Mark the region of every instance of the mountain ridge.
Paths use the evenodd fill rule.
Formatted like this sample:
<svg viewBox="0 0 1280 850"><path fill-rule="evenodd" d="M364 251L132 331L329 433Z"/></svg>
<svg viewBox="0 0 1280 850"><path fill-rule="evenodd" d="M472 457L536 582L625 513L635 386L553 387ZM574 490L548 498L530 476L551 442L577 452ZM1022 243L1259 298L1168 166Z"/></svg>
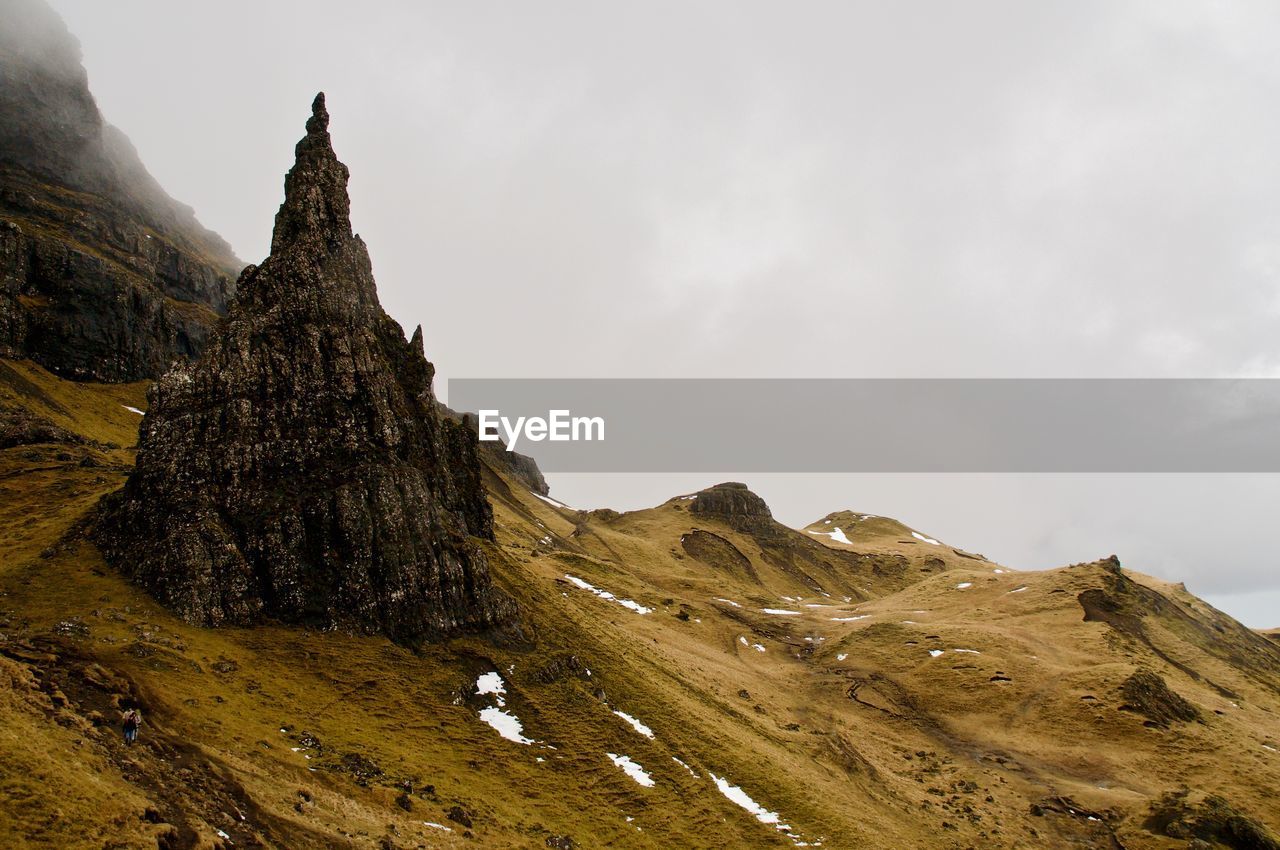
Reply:
<svg viewBox="0 0 1280 850"><path fill-rule="evenodd" d="M77 42L58 15L42 0L2 0L6 25L0 32L0 354L12 358L29 357L56 372L74 378L122 382L157 377L173 362L196 355L233 295L235 277L242 265L225 241L199 224L190 208L171 199L147 171L124 134L104 120L89 89Z"/></svg>

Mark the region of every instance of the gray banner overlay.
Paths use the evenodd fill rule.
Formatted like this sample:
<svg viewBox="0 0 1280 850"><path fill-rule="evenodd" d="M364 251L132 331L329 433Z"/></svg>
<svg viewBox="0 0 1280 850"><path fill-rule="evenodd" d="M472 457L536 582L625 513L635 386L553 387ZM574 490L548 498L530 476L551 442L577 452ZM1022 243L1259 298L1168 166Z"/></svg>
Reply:
<svg viewBox="0 0 1280 850"><path fill-rule="evenodd" d="M515 450L532 456L548 472L1280 472L1280 380L1274 379L552 379L452 379L447 382L450 408L471 413L490 409L514 424L519 417L549 418L554 409L566 417L603 419L603 438L581 421L577 440L537 440L522 431L515 441Z"/></svg>

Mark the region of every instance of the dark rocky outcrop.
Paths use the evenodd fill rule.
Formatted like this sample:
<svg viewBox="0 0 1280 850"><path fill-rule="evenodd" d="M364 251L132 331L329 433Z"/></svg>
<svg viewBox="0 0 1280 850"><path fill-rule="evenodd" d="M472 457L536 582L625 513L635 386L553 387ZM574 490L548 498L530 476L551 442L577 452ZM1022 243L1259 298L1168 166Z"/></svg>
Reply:
<svg viewBox="0 0 1280 850"><path fill-rule="evenodd" d="M1188 842L1188 846L1200 841L1199 846L1225 847L1234 850L1280 850L1280 840L1264 825L1255 819L1239 811L1226 798L1210 794L1194 800L1189 789L1184 788L1167 792L1153 802L1145 827L1153 833Z"/></svg>
<svg viewBox="0 0 1280 850"><path fill-rule="evenodd" d="M492 513L481 484L475 438L465 427L438 415L431 388L434 368L424 357L421 327L409 342L378 302L366 245L350 230L347 170L331 149L324 98L319 95L285 182L286 199L277 214L270 257L241 274L235 305L200 359L167 373L152 389L141 432L137 465L124 490L104 507L96 535L109 560L188 621L203 624L250 624L266 619L387 635L406 644L459 631L501 626L513 621L514 605L491 584L485 554L474 538L492 539Z"/></svg>
<svg viewBox="0 0 1280 850"><path fill-rule="evenodd" d="M117 381L157 377L173 362L198 354L231 296L240 264L224 241L198 224L191 210L170 198L144 168L125 135L104 121L89 90L78 43L43 0L0 0L0 181L0 357L28 357L65 377Z"/></svg>
<svg viewBox="0 0 1280 850"><path fill-rule="evenodd" d="M1237 698L1237 694L1202 676L1200 672L1162 648L1160 633L1172 634L1194 645L1205 653L1247 673L1259 684L1280 694L1280 646L1203 603L1193 607L1179 601L1175 593L1162 593L1133 580L1121 568L1115 556L1097 562L1075 565L1071 569L1085 572L1096 571L1100 586L1083 591L1077 596L1086 620L1106 623L1118 633L1143 645L1159 658L1196 681L1203 681L1229 699Z"/></svg>
<svg viewBox="0 0 1280 850"><path fill-rule="evenodd" d="M78 445L86 443L83 438L24 408L0 403L0 449L44 443L56 443Z"/></svg>
<svg viewBox="0 0 1280 850"><path fill-rule="evenodd" d="M715 517L723 520L736 529L745 530L768 528L774 524L770 510L763 499L748 489L747 485L735 482L725 482L700 491L694 497L688 509L693 513Z"/></svg>
<svg viewBox="0 0 1280 850"><path fill-rule="evenodd" d="M550 489L534 458L520 453L507 450L502 440L478 442L478 421L472 414L459 413L443 404L437 404L441 414L465 426L476 437L482 458L492 467L518 481L532 491L545 496L549 494Z"/></svg>
<svg viewBox="0 0 1280 850"><path fill-rule="evenodd" d="M1119 709L1137 713L1147 718L1149 723L1165 728L1176 722L1188 722L1200 719L1200 713L1191 703L1168 687L1164 679L1157 673L1146 669L1136 671L1120 685L1120 694L1124 701Z"/></svg>

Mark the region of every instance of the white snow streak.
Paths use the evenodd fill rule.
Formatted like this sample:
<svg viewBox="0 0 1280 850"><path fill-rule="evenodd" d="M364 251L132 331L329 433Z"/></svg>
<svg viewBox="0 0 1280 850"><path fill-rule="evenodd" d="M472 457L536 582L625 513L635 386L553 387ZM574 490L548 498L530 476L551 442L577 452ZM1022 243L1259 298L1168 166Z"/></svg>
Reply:
<svg viewBox="0 0 1280 850"><path fill-rule="evenodd" d="M615 709L612 713L623 719L632 726L635 731L647 738L654 739L654 733L649 727L634 717L624 712Z"/></svg>
<svg viewBox="0 0 1280 850"><path fill-rule="evenodd" d="M737 805L754 815L761 823L770 824L779 824L779 817L776 812L770 812L756 802L739 787L733 785L726 779L711 773L711 777L722 794Z"/></svg>
<svg viewBox="0 0 1280 850"><path fill-rule="evenodd" d="M569 574L565 574L564 578L581 589L586 590L600 598L608 601L612 601L641 615L652 613L654 609L641 605L633 600L620 598L610 592L599 589L579 578Z"/></svg>
<svg viewBox="0 0 1280 850"><path fill-rule="evenodd" d="M530 491L532 495L549 504L555 507L569 510L573 510L571 507L550 497L531 491Z"/></svg>
<svg viewBox="0 0 1280 850"><path fill-rule="evenodd" d="M610 760L636 782L644 787L653 787L654 781L645 770L628 756L611 753L605 753Z"/></svg>

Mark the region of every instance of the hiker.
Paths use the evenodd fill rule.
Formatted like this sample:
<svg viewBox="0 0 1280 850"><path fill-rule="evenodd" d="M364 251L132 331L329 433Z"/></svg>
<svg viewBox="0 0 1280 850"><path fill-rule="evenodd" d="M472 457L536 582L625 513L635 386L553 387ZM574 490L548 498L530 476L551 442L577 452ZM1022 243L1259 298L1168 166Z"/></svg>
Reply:
<svg viewBox="0 0 1280 850"><path fill-rule="evenodd" d="M131 708L125 714L123 718L123 731L125 743L130 746L136 741L139 727L142 723L140 712L135 708Z"/></svg>

